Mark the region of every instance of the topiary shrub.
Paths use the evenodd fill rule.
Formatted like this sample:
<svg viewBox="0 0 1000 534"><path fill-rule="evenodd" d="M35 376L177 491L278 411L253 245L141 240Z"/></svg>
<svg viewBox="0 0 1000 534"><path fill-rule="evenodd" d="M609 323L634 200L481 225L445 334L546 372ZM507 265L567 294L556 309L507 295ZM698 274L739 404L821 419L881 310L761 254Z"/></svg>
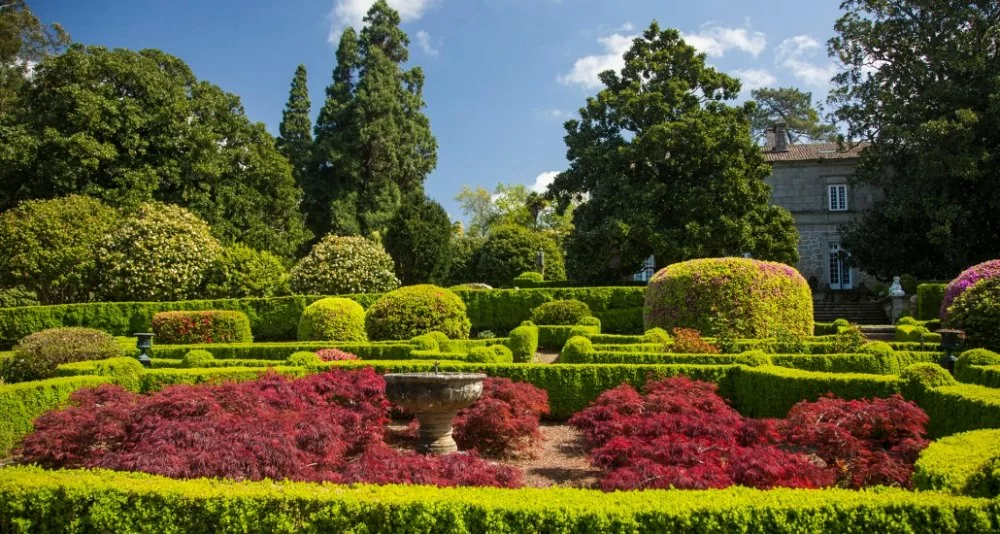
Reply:
<svg viewBox="0 0 1000 534"><path fill-rule="evenodd" d="M281 259L272 253L265 251L258 251L242 244L234 244L223 248L222 254L212 267L207 276L203 298L217 299L232 298L259 297L263 298L279 296L288 294L288 271Z"/></svg>
<svg viewBox="0 0 1000 534"><path fill-rule="evenodd" d="M300 319L298 330L298 340L303 341L339 341L364 342L368 340L365 328L365 310L360 304L353 300L346 298L332 297L319 300L306 307Z"/></svg>
<svg viewBox="0 0 1000 534"><path fill-rule="evenodd" d="M152 202L141 205L136 213L97 246L97 262L100 279L99 291L106 300L129 301L171 301L191 299L197 297L206 277L221 255L222 247L212 235L209 226L200 218L181 207Z"/></svg>
<svg viewBox="0 0 1000 534"><path fill-rule="evenodd" d="M211 352L201 349L195 349L186 353L182 359L181 366L185 368L201 368L214 361L215 359Z"/></svg>
<svg viewBox="0 0 1000 534"><path fill-rule="evenodd" d="M357 355L348 352L333 348L317 350L316 354L322 362L338 361L351 361L360 359Z"/></svg>
<svg viewBox="0 0 1000 534"><path fill-rule="evenodd" d="M566 277L562 251L552 239L521 226L508 225L493 229L486 241L479 250L476 274L486 282L494 286L509 285L516 276L523 272L533 270L536 266L537 253L540 249L544 254L544 278L548 280L565 280Z"/></svg>
<svg viewBox="0 0 1000 534"><path fill-rule="evenodd" d="M323 360L316 353L308 351L298 351L289 356L286 360L289 366L306 367L312 367L321 364Z"/></svg>
<svg viewBox="0 0 1000 534"><path fill-rule="evenodd" d="M513 284L515 287L526 288L530 288L539 287L544 282L544 278L542 274L537 272L528 271L522 273L513 279Z"/></svg>
<svg viewBox="0 0 1000 534"><path fill-rule="evenodd" d="M965 347L984 348L1000 352L1000 277L994 278L981 280L958 295L948 310L947 321L950 326L961 328L965 331L966 336Z"/></svg>
<svg viewBox="0 0 1000 534"><path fill-rule="evenodd" d="M466 314L466 307L463 301L454 293L449 290L432 285L416 285L401 288L383 295L366 311L365 324L368 337L373 340L407 340L419 335L439 330L450 339L468 339L472 324Z"/></svg>
<svg viewBox="0 0 1000 534"><path fill-rule="evenodd" d="M599 318L592 316L587 316L580 319L576 324L583 326L595 326L599 328L601 327L601 322Z"/></svg>
<svg viewBox="0 0 1000 534"><path fill-rule="evenodd" d="M514 363L513 352L505 346L501 345L492 345L484 347L473 347L467 356L466 361L478 363Z"/></svg>
<svg viewBox="0 0 1000 534"><path fill-rule="evenodd" d="M980 281L996 278L1000 273L1000 259L997 259L984 262L973 266L960 273L957 277L947 284L941 301L940 314L941 319L950 324L949 308L960 295Z"/></svg>
<svg viewBox="0 0 1000 534"><path fill-rule="evenodd" d="M117 357L96 361L94 367L94 374L98 376L111 377L114 383L130 391L136 392L140 391L142 383L142 375L145 370L143 366L136 358L128 357Z"/></svg>
<svg viewBox="0 0 1000 534"><path fill-rule="evenodd" d="M813 301L807 281L793 268L783 264L743 258L710 258L686 261L668 266L654 275L649 282L645 295L644 318L646 328L659 327L669 330L676 327L693 328L707 335L716 335L718 329L725 325L739 338L769 338L780 328L805 336L813 334Z"/></svg>
<svg viewBox="0 0 1000 534"><path fill-rule="evenodd" d="M526 363L533 362L538 349L539 339L539 331L537 327L532 324L519 326L510 332L509 336L508 345L512 352L514 362L521 363Z"/></svg>
<svg viewBox="0 0 1000 534"><path fill-rule="evenodd" d="M344 236L328 235L316 244L307 256L294 266L290 273L290 288L296 294L338 295L362 293L377 293L390 291L400 286L394 271L394 261L379 243L360 236Z"/></svg>
<svg viewBox="0 0 1000 534"><path fill-rule="evenodd" d="M210 310L206 311L177 311L161 312L154 314L152 321L153 332L160 343L165 344L228 343L248 343L253 341L248 315L242 312L227 310Z"/></svg>
<svg viewBox="0 0 1000 534"><path fill-rule="evenodd" d="M981 366L1000 365L1000 355L990 350L979 348L965 351L960 355L955 363L955 376L962 377L966 369L970 366Z"/></svg>
<svg viewBox="0 0 1000 534"><path fill-rule="evenodd" d="M903 316L898 319L897 325L920 326L919 322L912 316Z"/></svg>
<svg viewBox="0 0 1000 534"><path fill-rule="evenodd" d="M531 320L535 323L541 325L573 325L578 324L583 318L592 316L591 310L586 303L576 300L571 299L569 300L558 300L544 303L537 307L533 310Z"/></svg>
<svg viewBox="0 0 1000 534"><path fill-rule="evenodd" d="M581 336L574 336L567 341L560 352L559 359L559 363L590 363L592 360L593 345L589 338Z"/></svg>
<svg viewBox="0 0 1000 534"><path fill-rule="evenodd" d="M655 343L660 344L665 351L673 342L673 339L667 331L662 328L655 327L650 329L646 330L641 339L641 343Z"/></svg>
<svg viewBox="0 0 1000 534"><path fill-rule="evenodd" d="M874 356L882 363L881 368L884 374L900 374L902 370L900 367L900 362L895 350L887 343L880 341L866 343L860 347L859 352L865 354L869 354Z"/></svg>
<svg viewBox="0 0 1000 534"><path fill-rule="evenodd" d="M71 303L91 300L93 289L99 283L96 246L101 239L121 225L121 214L116 210L93 198L80 195L70 195L65 197L43 200L28 200L3 213L0 219L0 285L7 288L20 288L33 295L35 300L47 304ZM32 305L9 301L4 306Z"/></svg>
<svg viewBox="0 0 1000 534"><path fill-rule="evenodd" d="M938 387L956 385L957 381L947 370L935 363L916 363L908 366L901 372L900 377L902 384L901 390L906 398L919 401L925 391Z"/></svg>
<svg viewBox="0 0 1000 534"><path fill-rule="evenodd" d="M34 333L24 338L14 347L13 354L4 360L0 366L0 376L7 382L21 382L56 377L58 365L79 361L102 360L120 356L122 351L120 346L111 335L95 329L75 327L49 329Z"/></svg>

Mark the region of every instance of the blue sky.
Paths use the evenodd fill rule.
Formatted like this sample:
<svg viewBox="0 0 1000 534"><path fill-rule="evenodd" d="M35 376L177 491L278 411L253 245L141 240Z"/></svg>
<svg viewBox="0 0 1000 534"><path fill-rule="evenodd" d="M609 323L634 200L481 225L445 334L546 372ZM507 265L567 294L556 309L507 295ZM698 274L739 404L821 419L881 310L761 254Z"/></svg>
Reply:
<svg viewBox="0 0 1000 534"><path fill-rule="evenodd" d="M463 185L493 187L499 182L538 185L566 166L562 123L599 90L595 73L615 65L633 37L656 19L662 27L678 28L692 44L708 54L711 65L743 79L745 90L758 86L795 86L824 98L835 67L824 51L839 12L839 0L815 0L793 3L783 0L704 0L693 2L662 0L389 0L404 17L403 28L411 37L411 63L424 67L426 111L439 144L437 169L428 177L425 190L456 218L462 214L453 198ZM346 24L357 24L373 0L313 0L216 2L209 0L103 0L99 2L36 0L28 3L40 19L62 23L76 42L114 47L161 49L185 60L198 76L240 96L250 119L264 122L275 135L296 65L307 65L314 116L318 112L333 68L336 38Z"/></svg>

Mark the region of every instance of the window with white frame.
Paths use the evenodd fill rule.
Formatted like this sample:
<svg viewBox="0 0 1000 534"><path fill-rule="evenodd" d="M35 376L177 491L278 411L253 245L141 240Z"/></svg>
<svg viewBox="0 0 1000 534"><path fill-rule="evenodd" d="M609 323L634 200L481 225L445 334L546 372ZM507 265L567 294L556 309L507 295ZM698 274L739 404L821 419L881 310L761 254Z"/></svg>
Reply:
<svg viewBox="0 0 1000 534"><path fill-rule="evenodd" d="M828 185L829 211L845 211L848 209L847 194L847 184L836 184L834 185Z"/></svg>

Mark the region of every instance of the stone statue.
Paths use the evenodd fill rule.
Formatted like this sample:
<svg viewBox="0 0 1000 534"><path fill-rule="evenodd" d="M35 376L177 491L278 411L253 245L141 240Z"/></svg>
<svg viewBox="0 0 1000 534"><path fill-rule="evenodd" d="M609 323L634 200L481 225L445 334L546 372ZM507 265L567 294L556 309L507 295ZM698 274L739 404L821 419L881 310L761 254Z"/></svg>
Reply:
<svg viewBox="0 0 1000 534"><path fill-rule="evenodd" d="M905 293L901 286L900 281L900 276L894 276L892 284L888 291L889 296L894 297L901 297L905 296Z"/></svg>

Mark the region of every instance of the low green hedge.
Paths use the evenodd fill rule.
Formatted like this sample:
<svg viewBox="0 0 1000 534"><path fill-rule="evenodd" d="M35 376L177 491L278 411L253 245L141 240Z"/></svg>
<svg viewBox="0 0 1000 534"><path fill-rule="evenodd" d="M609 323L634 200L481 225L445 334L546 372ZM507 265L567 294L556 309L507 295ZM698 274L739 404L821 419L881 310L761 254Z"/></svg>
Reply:
<svg viewBox="0 0 1000 534"><path fill-rule="evenodd" d="M558 350L572 337L576 335L590 336L600 333L600 327L584 325L537 325L539 339L538 343L539 347L550 350L554 349Z"/></svg>
<svg viewBox="0 0 1000 534"><path fill-rule="evenodd" d="M945 437L932 443L923 451L915 465L913 480L916 488L924 490L943 490L957 494L990 498L1000 495L1000 430L988 429L965 432Z"/></svg>
<svg viewBox="0 0 1000 534"><path fill-rule="evenodd" d="M956 378L962 382L971 384L975 384L992 388L1000 388L1000 365L978 366L972 365L967 367L960 373L956 370Z"/></svg>
<svg viewBox="0 0 1000 534"><path fill-rule="evenodd" d="M740 367L734 375L732 396L733 404L742 414L752 417L784 417L793 405L803 400L813 401L828 393L847 399L887 397L900 392L901 381L895 376L848 373L822 373L772 366Z"/></svg>
<svg viewBox="0 0 1000 534"><path fill-rule="evenodd" d="M923 320L939 319L940 310L947 284L948 283L923 283L918 285L917 290L917 318Z"/></svg>
<svg viewBox="0 0 1000 534"><path fill-rule="evenodd" d="M148 370L142 374L140 391L144 393L160 390L170 385L185 384L221 383L229 381L242 382L256 379L266 372L272 371L291 377L300 377L309 374L315 370L302 367L284 366L263 367L224 367L185 369L154 369Z"/></svg>
<svg viewBox="0 0 1000 534"><path fill-rule="evenodd" d="M930 417L928 433L932 438L936 438L966 431L988 428L1000 428L1000 389L968 384L961 384L928 389L922 392L916 401Z"/></svg>
<svg viewBox="0 0 1000 534"><path fill-rule="evenodd" d="M229 310L206 310L204 311L168 311L155 313L152 320L152 330L159 342L166 344L208 343L244 343L253 341L249 319L245 313Z"/></svg>
<svg viewBox="0 0 1000 534"><path fill-rule="evenodd" d="M940 334L930 332L927 327L920 325L910 325L902 324L895 327L894 339L898 342L905 342L931 344L940 344L941 338Z"/></svg>
<svg viewBox="0 0 1000 534"><path fill-rule="evenodd" d="M351 343L333 342L292 342L286 343L209 344L187 345L154 345L153 354L155 358L180 359L190 350L201 349L208 351L217 359L228 359L285 360L293 353L301 351L315 351L326 348L336 348L356 355L360 358L366 360L384 359L401 360L410 358L411 351L418 348L416 344L407 342Z"/></svg>
<svg viewBox="0 0 1000 534"><path fill-rule="evenodd" d="M345 486L288 482L238 482L219 480L177 480L137 473L74 470L48 471L30 467L0 468L0 532L211 532L215 533L382 532L474 533L555 532L627 533L680 532L697 533L868 532L933 532L937 534L997 531L997 503L987 499L887 488L860 491L836 489L816 490L730 488L719 490L658 490L608 493L592 490L566 488L528 488L513 490L490 488L437 488L432 486L366 485Z"/></svg>
<svg viewBox="0 0 1000 534"><path fill-rule="evenodd" d="M32 430L32 421L38 416L65 403L71 394L78 389L86 387L93 387L112 381L111 377L81 376L79 377L62 377L39 381L0 385L0 457L7 455L18 440Z"/></svg>

